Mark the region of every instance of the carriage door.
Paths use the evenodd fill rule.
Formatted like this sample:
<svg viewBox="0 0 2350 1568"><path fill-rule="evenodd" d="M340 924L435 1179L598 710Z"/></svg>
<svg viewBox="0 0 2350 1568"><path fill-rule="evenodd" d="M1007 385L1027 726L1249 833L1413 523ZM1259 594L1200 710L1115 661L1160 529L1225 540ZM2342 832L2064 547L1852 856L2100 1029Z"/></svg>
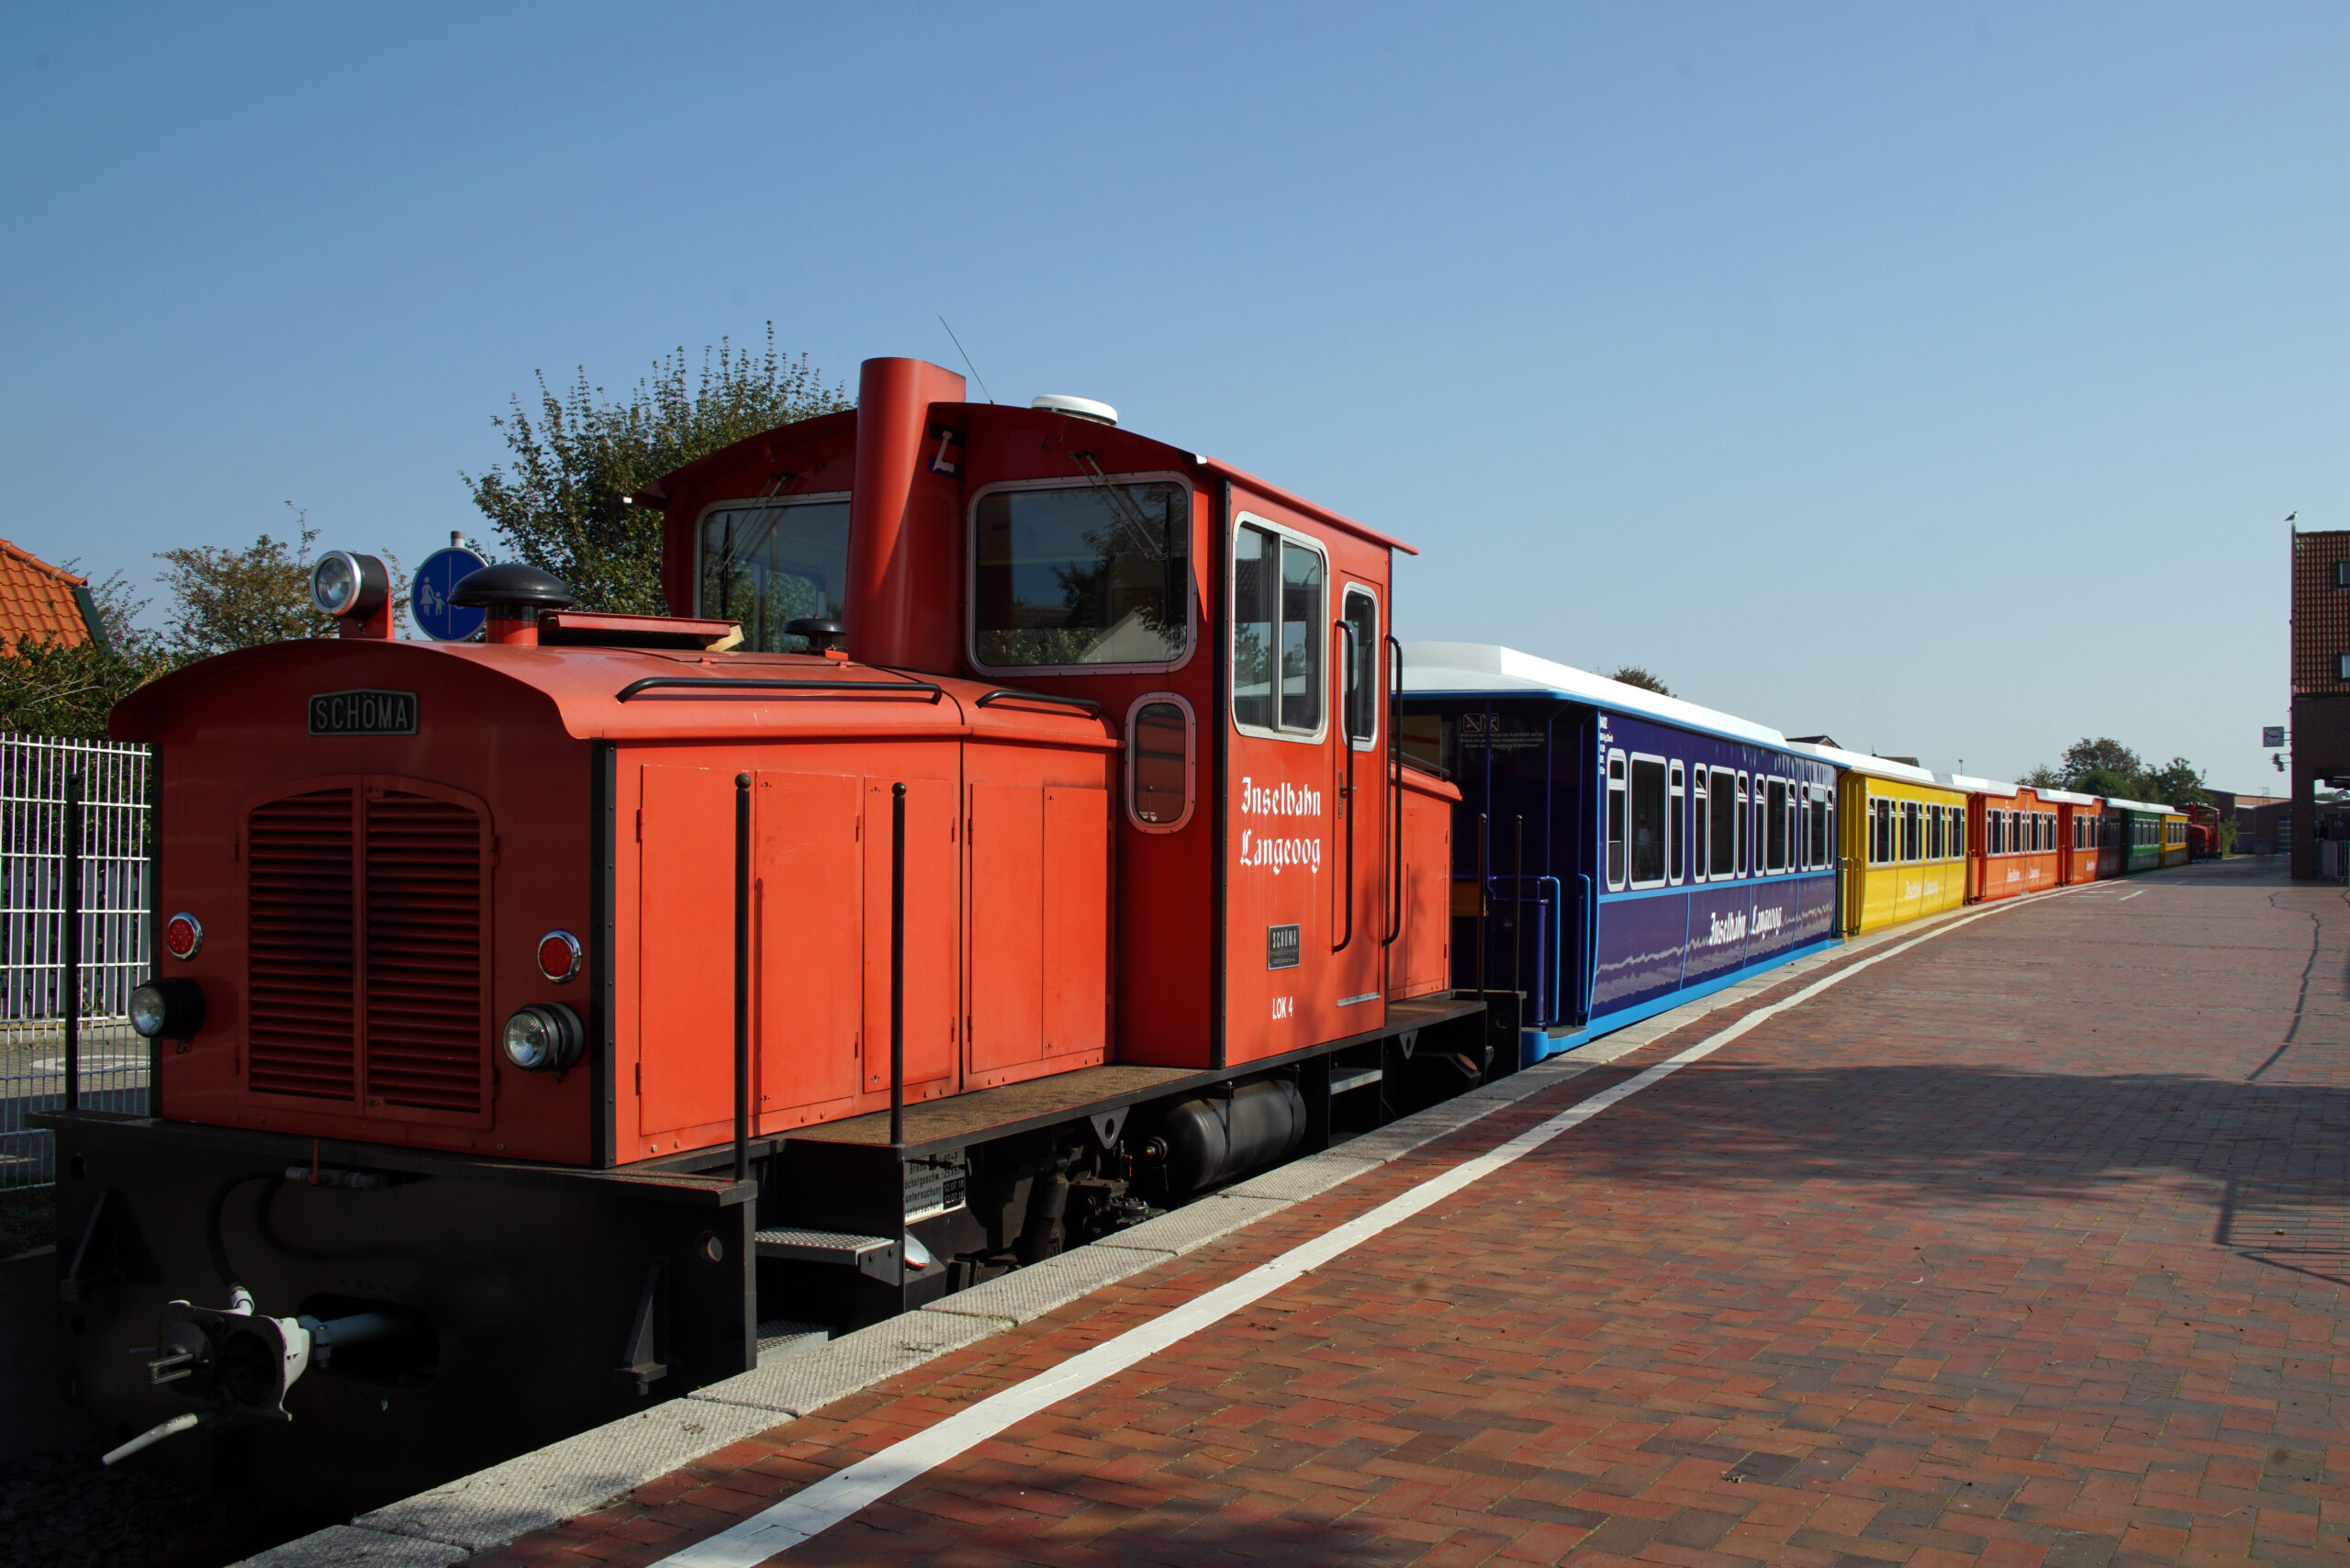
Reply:
<svg viewBox="0 0 2350 1568"><path fill-rule="evenodd" d="M1386 790L1383 787L1381 720L1383 699L1381 619L1374 588L1341 578L1333 631L1332 694L1338 732L1330 751L1332 814L1329 942L1342 979L1341 998L1386 990L1376 963L1384 902L1382 897Z"/></svg>

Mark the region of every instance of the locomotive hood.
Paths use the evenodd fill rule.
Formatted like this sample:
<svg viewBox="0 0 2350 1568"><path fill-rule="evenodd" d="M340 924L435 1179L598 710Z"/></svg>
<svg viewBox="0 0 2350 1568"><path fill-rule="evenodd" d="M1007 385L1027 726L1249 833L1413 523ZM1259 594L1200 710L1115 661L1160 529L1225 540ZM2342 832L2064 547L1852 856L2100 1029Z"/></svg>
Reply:
<svg viewBox="0 0 2350 1568"><path fill-rule="evenodd" d="M400 641L317 639L275 644L209 658L147 684L116 705L108 727L118 740L164 743L229 725L276 737L293 730L320 736L429 734L438 715L459 713L476 721L487 711L520 728L545 726L576 740L686 739L820 731L835 734L1003 733L1115 744L1105 722L1076 706L1007 700L990 703L988 685L952 678L915 677L822 655L588 646L500 646Z"/></svg>

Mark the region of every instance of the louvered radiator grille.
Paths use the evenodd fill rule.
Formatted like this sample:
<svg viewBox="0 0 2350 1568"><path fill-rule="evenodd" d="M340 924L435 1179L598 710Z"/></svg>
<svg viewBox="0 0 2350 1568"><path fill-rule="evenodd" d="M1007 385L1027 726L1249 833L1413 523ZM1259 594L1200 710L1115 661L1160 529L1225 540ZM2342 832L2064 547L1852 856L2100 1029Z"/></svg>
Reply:
<svg viewBox="0 0 2350 1568"><path fill-rule="evenodd" d="M353 794L347 786L282 799L254 808L248 823L250 955L249 1084L253 1091L350 1101L356 1090L356 1046L353 1025Z"/></svg>
<svg viewBox="0 0 2350 1568"><path fill-rule="evenodd" d="M482 1106L482 860L479 820L470 809L454 802L387 790L367 800L366 982L367 1084L370 1099L417 1109L475 1113Z"/></svg>
<svg viewBox="0 0 2350 1568"><path fill-rule="evenodd" d="M465 805L388 788L373 790L364 802L364 877L355 877L353 791L341 786L256 806L248 822L251 1005L249 1086L255 1092L352 1102L364 1092L369 1107L474 1115L483 1108L482 849L480 818ZM364 1017L354 1015L364 982Z"/></svg>

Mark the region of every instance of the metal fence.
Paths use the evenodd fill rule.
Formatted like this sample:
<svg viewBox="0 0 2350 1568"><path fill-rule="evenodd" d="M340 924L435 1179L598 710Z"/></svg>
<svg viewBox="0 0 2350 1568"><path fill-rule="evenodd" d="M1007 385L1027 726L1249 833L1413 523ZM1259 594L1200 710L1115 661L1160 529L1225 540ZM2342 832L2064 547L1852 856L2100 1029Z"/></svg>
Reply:
<svg viewBox="0 0 2350 1568"><path fill-rule="evenodd" d="M79 1103L86 1108L143 1112L149 1107L149 1046L127 1025L128 996L150 973L151 928L149 865L151 762L146 746L20 736L0 736L0 1188L45 1184L55 1179L50 1134L26 1126L28 1113L62 1106L65 1098L66 1020L71 1008L78 1013ZM81 783L80 996L68 997L66 980L68 781Z"/></svg>

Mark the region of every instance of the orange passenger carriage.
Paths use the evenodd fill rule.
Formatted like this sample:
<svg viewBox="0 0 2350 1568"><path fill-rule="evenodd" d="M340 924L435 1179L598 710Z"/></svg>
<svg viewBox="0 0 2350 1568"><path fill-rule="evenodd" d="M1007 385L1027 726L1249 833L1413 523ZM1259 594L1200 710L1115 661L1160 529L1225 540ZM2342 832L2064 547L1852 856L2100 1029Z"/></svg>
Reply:
<svg viewBox="0 0 2350 1568"><path fill-rule="evenodd" d="M1970 902L1983 902L2045 890L2060 885L2064 875L2064 812L2076 797L2057 798L2059 792L2043 793L2031 788L1945 774L1943 783L1969 792Z"/></svg>
<svg viewBox="0 0 2350 1568"><path fill-rule="evenodd" d="M2099 850L2104 806L2100 797L2065 790L2048 790L2038 791L2041 801L2055 804L2058 813L2057 835L2059 843L2058 884L2072 885L2097 880L2099 873Z"/></svg>
<svg viewBox="0 0 2350 1568"><path fill-rule="evenodd" d="M1222 463L1118 429L1106 407L1058 398L1024 409L965 403L961 378L917 361L868 361L857 409L757 435L671 474L636 498L664 510L666 618L583 614L544 573L494 566L459 585L489 616L480 643L391 642L380 565L338 553L313 586L346 634L211 659L145 689L117 711L116 733L159 748L157 881L171 929L140 1017L155 1040L157 1115L55 1114L81 1403L125 1433L192 1407L244 1433L277 1491L362 1507L756 1364L780 1326L854 1327L1042 1259L1515 1064L1492 1050L1483 1001L1449 991L1450 785L1395 755L1391 539Z"/></svg>

